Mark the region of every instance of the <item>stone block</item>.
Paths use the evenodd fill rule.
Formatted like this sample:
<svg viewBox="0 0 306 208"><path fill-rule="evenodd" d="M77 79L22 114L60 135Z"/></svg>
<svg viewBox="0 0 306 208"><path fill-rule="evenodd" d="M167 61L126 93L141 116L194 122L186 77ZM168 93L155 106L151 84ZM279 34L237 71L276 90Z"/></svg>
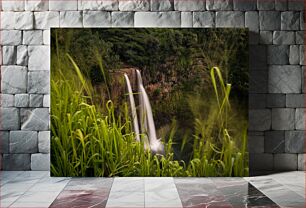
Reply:
<svg viewBox="0 0 306 208"><path fill-rule="evenodd" d="M112 27L134 27L134 12L112 12L111 15L112 15L111 17L112 23Z"/></svg>
<svg viewBox="0 0 306 208"><path fill-rule="evenodd" d="M22 123L21 128L23 130L42 131L49 130L49 109L47 108L34 108L27 116Z"/></svg>
<svg viewBox="0 0 306 208"><path fill-rule="evenodd" d="M265 134L264 139L265 137L264 144L265 149L264 147L266 153L284 153L285 151L285 132L283 131L266 131Z"/></svg>
<svg viewBox="0 0 306 208"><path fill-rule="evenodd" d="M262 136L250 136L249 134L248 139L248 149L249 153L263 153L264 151L264 137Z"/></svg>
<svg viewBox="0 0 306 208"><path fill-rule="evenodd" d="M180 16L180 12L174 12L176 11L172 12L137 12L135 13L134 26L137 27L180 27L180 21L181 17Z"/></svg>
<svg viewBox="0 0 306 208"><path fill-rule="evenodd" d="M17 30L2 30L1 33L1 41L2 45L20 45L22 41L22 38L21 31Z"/></svg>
<svg viewBox="0 0 306 208"><path fill-rule="evenodd" d="M260 70L256 71L252 71L250 72L249 83L249 92L252 93L267 93L268 89L268 74L267 70Z"/></svg>
<svg viewBox="0 0 306 208"><path fill-rule="evenodd" d="M18 47L17 45L17 65L25 66L28 65L28 58L29 58L28 54L28 50L27 46L23 45L19 45Z"/></svg>
<svg viewBox="0 0 306 208"><path fill-rule="evenodd" d="M219 10L224 11L229 10L233 10L233 1L231 0L206 0L206 9L208 10L212 10L216 11Z"/></svg>
<svg viewBox="0 0 306 208"><path fill-rule="evenodd" d="M9 131L0 131L0 153L9 153Z"/></svg>
<svg viewBox="0 0 306 208"><path fill-rule="evenodd" d="M291 45L289 49L289 63L293 65L294 64L299 64L300 62L300 53L299 55L300 50L298 45Z"/></svg>
<svg viewBox="0 0 306 208"><path fill-rule="evenodd" d="M20 128L20 124L19 111L17 108L0 108L1 118L0 130L16 130Z"/></svg>
<svg viewBox="0 0 306 208"><path fill-rule="evenodd" d="M50 29L50 27L59 27L59 12L55 11L47 11L45 12L34 12L34 17L35 23L34 25L35 29Z"/></svg>
<svg viewBox="0 0 306 208"><path fill-rule="evenodd" d="M193 27L199 27L206 28L210 28L215 26L215 14L216 13L207 11L208 12L193 12Z"/></svg>
<svg viewBox="0 0 306 208"><path fill-rule="evenodd" d="M24 93L26 92L27 84L27 71L26 67L18 66L2 66L1 75L1 83L2 93L12 94L19 93Z"/></svg>
<svg viewBox="0 0 306 208"><path fill-rule="evenodd" d="M174 9L174 0L161 0L157 1L155 0L151 0L151 11L170 11Z"/></svg>
<svg viewBox="0 0 306 208"><path fill-rule="evenodd" d="M58 1L50 0L49 3L49 10L61 11L70 10L78 10L78 1L76 0L62 1Z"/></svg>
<svg viewBox="0 0 306 208"><path fill-rule="evenodd" d="M82 19L82 12L80 11L63 11L65 12L60 12L60 27L81 27L83 26Z"/></svg>
<svg viewBox="0 0 306 208"><path fill-rule="evenodd" d="M220 11L216 12L216 27L229 27L240 28L244 27L244 22L245 20L244 13L239 11Z"/></svg>
<svg viewBox="0 0 306 208"><path fill-rule="evenodd" d="M114 11L118 10L119 3L118 0L106 0L108 1L102 0L91 1L85 0L79 0L78 3L78 9L81 10L88 10L99 11L103 10L110 11Z"/></svg>
<svg viewBox="0 0 306 208"><path fill-rule="evenodd" d="M297 31L296 33L295 31L296 37L296 44L304 44L304 31Z"/></svg>
<svg viewBox="0 0 306 208"><path fill-rule="evenodd" d="M26 0L25 3L25 10L28 11L45 11L49 9L49 0Z"/></svg>
<svg viewBox="0 0 306 208"><path fill-rule="evenodd" d="M16 94L15 97L15 107L28 107L29 105L29 95L27 94Z"/></svg>
<svg viewBox="0 0 306 208"><path fill-rule="evenodd" d="M266 94L256 94L250 93L249 96L249 109L262 109L266 107Z"/></svg>
<svg viewBox="0 0 306 208"><path fill-rule="evenodd" d="M40 171L46 171L50 170L50 154L44 154L38 153L36 154L32 154L31 157L31 170Z"/></svg>
<svg viewBox="0 0 306 208"><path fill-rule="evenodd" d="M150 0L119 0L119 10L122 11L149 11L150 7Z"/></svg>
<svg viewBox="0 0 306 208"><path fill-rule="evenodd" d="M273 108L272 111L272 130L294 130L295 114L295 109L287 108Z"/></svg>
<svg viewBox="0 0 306 208"><path fill-rule="evenodd" d="M255 68L265 68L267 65L267 51L266 46L260 45L253 45L249 47L249 65L250 69ZM252 78L251 76L250 78Z"/></svg>
<svg viewBox="0 0 306 208"><path fill-rule="evenodd" d="M34 93L45 94L49 94L50 92L50 76L49 71L33 71L28 73L28 93Z"/></svg>
<svg viewBox="0 0 306 208"><path fill-rule="evenodd" d="M305 103L304 94L286 94L286 107L293 108L300 108L304 107L304 101Z"/></svg>
<svg viewBox="0 0 306 208"><path fill-rule="evenodd" d="M10 134L10 141L9 145L10 149L10 153L34 153L38 152L38 136L36 131L11 131Z"/></svg>
<svg viewBox="0 0 306 208"><path fill-rule="evenodd" d="M249 168L252 173L252 171L269 170L273 170L273 155L271 154L263 153L250 153L249 156Z"/></svg>
<svg viewBox="0 0 306 208"><path fill-rule="evenodd" d="M271 0L264 1L262 0L257 0L257 9L260 10L266 10L264 11L270 10L274 10L275 6L275 2Z"/></svg>
<svg viewBox="0 0 306 208"><path fill-rule="evenodd" d="M288 3L287 0L275 0L275 10L282 11L287 11L288 7Z"/></svg>
<svg viewBox="0 0 306 208"><path fill-rule="evenodd" d="M4 154L3 157L3 170L17 171L26 170L30 170L31 163L31 159L30 154Z"/></svg>
<svg viewBox="0 0 306 208"><path fill-rule="evenodd" d="M20 0L18 1L3 1L2 4L2 10L5 11L24 11L25 7L25 2L24 0Z"/></svg>
<svg viewBox="0 0 306 208"><path fill-rule="evenodd" d="M304 0L288 0L288 10L301 11L305 10L304 9Z"/></svg>
<svg viewBox="0 0 306 208"><path fill-rule="evenodd" d="M50 151L50 131L42 131L38 133L38 148L40 153L49 153Z"/></svg>
<svg viewBox="0 0 306 208"><path fill-rule="evenodd" d="M41 46L28 46L28 55L29 53L28 67L29 71L37 71L35 70L44 71L44 70L49 71L50 69L50 48L49 46L45 46L39 45Z"/></svg>
<svg viewBox="0 0 306 208"><path fill-rule="evenodd" d="M205 9L205 1L201 0L186 1L182 0L174 0L174 10L181 11L204 11Z"/></svg>
<svg viewBox="0 0 306 208"><path fill-rule="evenodd" d="M259 20L260 30L268 30L266 31L280 30L281 26L281 16L280 12L276 11L259 11Z"/></svg>
<svg viewBox="0 0 306 208"><path fill-rule="evenodd" d="M281 13L281 30L299 30L300 26L300 16L299 12L294 12L286 11Z"/></svg>
<svg viewBox="0 0 306 208"><path fill-rule="evenodd" d="M259 28L259 21L258 12L252 11L250 11L245 13L245 27L249 28L249 30L254 32L258 32Z"/></svg>
<svg viewBox="0 0 306 208"><path fill-rule="evenodd" d="M305 13L304 12L300 12L300 29L303 30L305 29L305 19L304 15Z"/></svg>
<svg viewBox="0 0 306 208"><path fill-rule="evenodd" d="M304 45L300 45L300 50L299 55L300 53L300 65L306 65L304 60L305 56L304 51L305 53Z"/></svg>
<svg viewBox="0 0 306 208"><path fill-rule="evenodd" d="M305 163L306 159L304 158L306 158L306 154L298 154L298 170L301 171L305 171L306 170L305 167L306 167Z"/></svg>
<svg viewBox="0 0 306 208"><path fill-rule="evenodd" d="M305 113L305 109L303 108L297 108L295 114L295 129L298 130L305 130L305 119L304 117Z"/></svg>
<svg viewBox="0 0 306 208"><path fill-rule="evenodd" d="M233 0L234 10L243 11L249 11L256 10L257 8L257 2L253 0L242 0L244 1L238 0Z"/></svg>
<svg viewBox="0 0 306 208"><path fill-rule="evenodd" d="M0 106L3 107L13 107L14 105L14 95L10 94L0 94Z"/></svg>
<svg viewBox="0 0 306 208"><path fill-rule="evenodd" d="M1 21L0 19L1 25L1 29L5 29L9 30L10 29L14 29L15 27L15 22L14 18L15 12L4 12L2 11L0 15L1 15Z"/></svg>
<svg viewBox="0 0 306 208"><path fill-rule="evenodd" d="M272 93L299 93L301 92L302 82L302 75L301 68L298 66L288 65L285 65L281 66L271 66L269 69L269 92Z"/></svg>
<svg viewBox="0 0 306 208"><path fill-rule="evenodd" d="M274 31L273 36L273 44L282 45L286 45L295 44L295 33L291 31Z"/></svg>
<svg viewBox="0 0 306 208"><path fill-rule="evenodd" d="M44 95L43 102L43 107L50 107L50 95Z"/></svg>
<svg viewBox="0 0 306 208"><path fill-rule="evenodd" d="M15 18L15 29L29 30L33 29L34 25L34 19L33 12L16 12L14 16Z"/></svg>
<svg viewBox="0 0 306 208"><path fill-rule="evenodd" d="M193 27L193 12L181 12L181 27L186 28L188 28Z"/></svg>
<svg viewBox="0 0 306 208"><path fill-rule="evenodd" d="M86 27L110 27L111 25L111 14L110 12L100 11L84 11L83 14L83 26Z"/></svg>
<svg viewBox="0 0 306 208"><path fill-rule="evenodd" d="M251 109L253 110L249 110L249 130L254 131L262 131L269 130L271 127L271 110L269 109Z"/></svg>
<svg viewBox="0 0 306 208"><path fill-rule="evenodd" d="M42 107L43 105L43 101L44 95L38 94L30 94L30 103L29 107Z"/></svg>
<svg viewBox="0 0 306 208"><path fill-rule="evenodd" d="M288 153L304 153L305 145L304 138L305 132L303 131L286 131L285 134L285 152Z"/></svg>
<svg viewBox="0 0 306 208"><path fill-rule="evenodd" d="M275 170L286 171L292 171L297 170L297 164L298 166L297 158L297 154L275 154L274 157L274 168Z"/></svg>
<svg viewBox="0 0 306 208"><path fill-rule="evenodd" d="M2 46L2 61L3 65L14 65L16 64L17 54L16 46Z"/></svg>
<svg viewBox="0 0 306 208"><path fill-rule="evenodd" d="M50 38L51 40L50 36L51 38L50 34L50 30L43 30L43 44L46 45L50 45Z"/></svg>
<svg viewBox="0 0 306 208"><path fill-rule="evenodd" d="M24 31L23 34L23 44L28 45L39 45L43 44L43 35L41 30L30 30L28 31Z"/></svg>
<svg viewBox="0 0 306 208"><path fill-rule="evenodd" d="M284 94L268 94L267 97L267 107L271 108L275 108L284 107L286 106L286 95Z"/></svg>
<svg viewBox="0 0 306 208"><path fill-rule="evenodd" d="M285 45L269 45L267 48L267 60L268 64L274 65L272 64L280 65L284 65L289 63L289 46Z"/></svg>

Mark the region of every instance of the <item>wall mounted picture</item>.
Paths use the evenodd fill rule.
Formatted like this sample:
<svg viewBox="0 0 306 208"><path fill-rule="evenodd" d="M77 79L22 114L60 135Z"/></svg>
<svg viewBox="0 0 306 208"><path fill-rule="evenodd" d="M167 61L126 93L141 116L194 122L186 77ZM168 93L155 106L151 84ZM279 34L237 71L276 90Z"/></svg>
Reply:
<svg viewBox="0 0 306 208"><path fill-rule="evenodd" d="M73 29L52 28L51 33L51 165L50 170L52 176L75 176L112 177L119 176L194 177L217 176L248 176L247 132L248 120L248 30L233 28L206 29L202 28L104 28Z"/></svg>

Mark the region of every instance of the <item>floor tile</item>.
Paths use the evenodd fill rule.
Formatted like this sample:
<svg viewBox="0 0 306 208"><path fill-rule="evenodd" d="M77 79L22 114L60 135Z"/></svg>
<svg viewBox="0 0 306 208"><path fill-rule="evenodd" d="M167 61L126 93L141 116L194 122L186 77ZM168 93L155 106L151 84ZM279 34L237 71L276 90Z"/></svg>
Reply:
<svg viewBox="0 0 306 208"><path fill-rule="evenodd" d="M114 178L114 181L111 188L111 192L144 192L144 186L145 188L144 182L144 178L138 177L130 177L132 178L125 177L122 177L118 178Z"/></svg>
<svg viewBox="0 0 306 208"><path fill-rule="evenodd" d="M108 199L106 206L106 208L139 208L144 207L145 202L144 193L145 192L111 192Z"/></svg>

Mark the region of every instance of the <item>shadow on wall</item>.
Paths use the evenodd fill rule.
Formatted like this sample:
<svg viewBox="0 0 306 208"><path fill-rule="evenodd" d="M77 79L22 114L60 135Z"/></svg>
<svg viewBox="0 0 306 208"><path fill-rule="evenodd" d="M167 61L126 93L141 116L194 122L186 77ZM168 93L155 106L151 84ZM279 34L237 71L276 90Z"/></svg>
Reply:
<svg viewBox="0 0 306 208"><path fill-rule="evenodd" d="M289 45L272 45L272 31L265 31L260 33L250 32L249 59L249 68L250 72L249 83L249 132L248 136L249 154L249 161L250 175L255 175L267 173L294 170L302 170L304 161L303 153L304 153L304 119L304 106L303 83L303 72L301 66L297 65L292 65L291 57L289 57Z"/></svg>

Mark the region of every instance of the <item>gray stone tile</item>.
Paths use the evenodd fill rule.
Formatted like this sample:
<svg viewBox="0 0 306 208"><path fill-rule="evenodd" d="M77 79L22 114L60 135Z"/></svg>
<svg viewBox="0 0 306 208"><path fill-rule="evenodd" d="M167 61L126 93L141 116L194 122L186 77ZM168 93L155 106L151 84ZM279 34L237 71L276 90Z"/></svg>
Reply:
<svg viewBox="0 0 306 208"><path fill-rule="evenodd" d="M10 153L34 153L38 152L38 147L37 149L38 143L37 131L10 131Z"/></svg>
<svg viewBox="0 0 306 208"><path fill-rule="evenodd" d="M304 140L305 132L303 131L286 131L285 134L285 152L288 153L304 153L305 149L305 145Z"/></svg>
<svg viewBox="0 0 306 208"><path fill-rule="evenodd" d="M261 131L268 130L271 128L271 110L269 109L255 109L249 111L249 130Z"/></svg>
<svg viewBox="0 0 306 208"><path fill-rule="evenodd" d="M267 131L265 132L264 143L264 151L267 153L284 153L285 151L285 132L283 131Z"/></svg>
<svg viewBox="0 0 306 208"><path fill-rule="evenodd" d="M284 153L286 154L275 154L274 157L274 169L277 170L288 171L297 170L297 164L298 166L297 158L297 154L288 154Z"/></svg>
<svg viewBox="0 0 306 208"><path fill-rule="evenodd" d="M276 108L272 109L272 129L275 130L294 130L295 113L295 109L285 108Z"/></svg>

